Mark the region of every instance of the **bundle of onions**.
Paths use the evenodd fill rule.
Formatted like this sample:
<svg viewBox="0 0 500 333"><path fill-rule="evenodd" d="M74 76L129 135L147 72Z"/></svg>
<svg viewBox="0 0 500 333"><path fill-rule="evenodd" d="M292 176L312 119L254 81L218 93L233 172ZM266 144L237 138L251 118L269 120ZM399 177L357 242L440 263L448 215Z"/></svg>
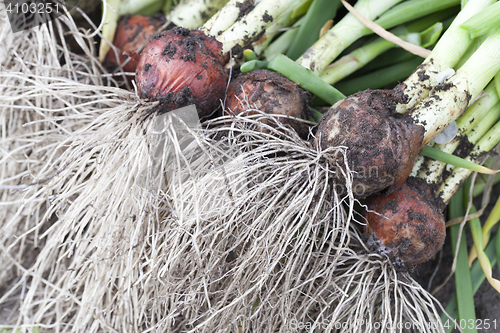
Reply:
<svg viewBox="0 0 500 333"><path fill-rule="evenodd" d="M425 66L420 67L404 82L391 91L368 91L357 93L338 102L323 116L316 133L316 140L323 149L334 146L345 146L350 148L347 156L348 162L355 172L353 184L360 197L365 197L390 187L395 188L403 183L410 173L416 158L423 147L463 113L471 100L474 100L499 69L498 55L500 44L498 29L494 29L487 37L482 45L457 72L450 80L430 81ZM432 63L435 68L445 68L450 65L455 65L471 43L471 33L482 29L483 33L488 32L484 27L490 27L491 20L480 20L473 14L482 15L481 10L490 11L494 9L488 6L492 1L476 0L468 3L453 22L451 27L439 41L425 63ZM319 79L296 64L316 64L313 69L317 71L320 62L313 62L311 58L319 60L322 55L332 53L332 49L324 49L321 43L315 43L295 64L283 56L277 56L265 66L284 74L291 79L318 96L333 104L343 96L331 88L316 88L312 82L321 83ZM454 31L460 31L462 38L458 40ZM334 164L341 158L332 156ZM422 92L429 90L428 97Z"/></svg>
<svg viewBox="0 0 500 333"><path fill-rule="evenodd" d="M466 154L464 165L470 164L470 168L456 167L439 161L433 160L415 165L412 175L405 183L390 194L380 194L372 196L367 199L368 210L366 214L367 224L366 230L369 236L368 244L376 251L387 255L398 265L404 267L410 267L429 260L441 249L445 239L445 222L443 214L443 209L462 184L473 171L490 173L494 171L471 164L478 162L493 148L500 142L500 106L498 96L492 83L486 89L486 94L469 107L464 116L457 121L459 135L447 144L435 144L434 149L448 153L452 153L462 145L461 154ZM426 154L435 154L433 150L426 148ZM446 166L448 176L442 176Z"/></svg>
<svg viewBox="0 0 500 333"><path fill-rule="evenodd" d="M280 102L281 97L271 100L264 94L261 99L257 93L250 93L251 87L260 87L262 82L270 82L276 80L276 74L269 74L267 79L260 72L257 81L255 75L242 74L241 77L231 83L228 92L228 98L225 105L228 110L228 114L240 113L245 107L249 108L256 107L269 114L277 114L279 121L287 123L296 129L301 136L309 131L306 122L298 120L310 112L306 109L292 111L285 108L275 108ZM288 31L269 46L275 49L264 53L266 57L276 58L269 62L256 60L257 57L269 43L269 38L255 46L255 52L254 59L248 56L247 61L241 68L242 73L257 69L267 68L280 72L303 88L312 92L333 104L345 96L331 88L320 93L308 84L308 79L299 74L304 68L293 67L282 55L276 56L276 49L286 50L280 48L290 43L296 28ZM430 5L429 1L425 0L392 8L381 16L380 23L388 28L448 7L456 4L456 0L446 1L437 5ZM371 32L352 14L347 14L332 30L336 32L351 31L344 40L339 40L331 46L339 53L347 46L358 38ZM356 8L372 17L382 14L398 1L378 2L360 1L356 4ZM304 53L303 57L298 60L296 64L303 65L300 59L308 58L308 53L324 54L330 52L326 49L322 49L317 43ZM307 15L298 21L301 27L311 25L316 17ZM324 2L315 0L307 12L316 12L326 9L318 7ZM431 45L435 40L440 32L440 28L430 30ZM267 29L275 31L282 26L274 24ZM336 11L336 4L330 4L326 10ZM413 11L418 7L426 8L424 10ZM248 82L245 89L241 82ZM298 95L295 90L289 96ZM293 103L297 105L302 105L301 101ZM353 22L357 22L353 31ZM278 81L289 81L283 78ZM250 101L246 100L250 96L252 97ZM338 33L339 38L344 35ZM413 33L412 38L416 38ZM282 36L286 41L282 41ZM295 51L296 47L290 51ZM386 44L394 45L388 42ZM233 96L236 91L237 95Z"/></svg>
<svg viewBox="0 0 500 333"><path fill-rule="evenodd" d="M305 0L283 0L277 1L265 0L258 3L252 10L242 17L238 16L246 2L231 1L225 6L214 17L198 30L176 29L154 36L146 46L141 54L138 65L136 79L139 95L143 98L160 102L163 110L170 110L195 103L198 110L200 118L206 118L215 112L224 96L229 75L225 68L227 57L226 51L244 46L258 38L277 17L290 17L290 9L305 4ZM203 31L207 32L217 30L217 38L206 35ZM222 14L230 11L229 22ZM219 20L225 20L224 25ZM228 25L234 20L234 24Z"/></svg>

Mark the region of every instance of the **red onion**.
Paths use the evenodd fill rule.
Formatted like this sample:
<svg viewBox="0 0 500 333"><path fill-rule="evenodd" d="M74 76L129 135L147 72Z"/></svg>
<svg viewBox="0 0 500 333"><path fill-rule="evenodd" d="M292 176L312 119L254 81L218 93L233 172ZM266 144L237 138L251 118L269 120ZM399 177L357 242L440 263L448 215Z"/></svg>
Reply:
<svg viewBox="0 0 500 333"><path fill-rule="evenodd" d="M442 211L444 206L434 194L429 185L420 178L411 178L393 192L387 195L376 195L368 198L366 203L369 209L366 214L367 224L366 230L370 237L368 243L375 251L389 256L395 264L403 266L412 266L429 260L442 248L446 235L444 218Z"/></svg>
<svg viewBox="0 0 500 333"><path fill-rule="evenodd" d="M111 49L108 53L103 64L108 68L113 70L123 63L129 58L127 53L140 52L140 49L145 46L146 42L151 38L166 21L165 17L162 15L155 15L151 17L140 15L127 15L119 20L113 41L113 45L117 47L120 50L118 60L116 57L116 53ZM123 70L127 72L135 72L137 67L137 62L133 57L123 66Z"/></svg>
<svg viewBox="0 0 500 333"><path fill-rule="evenodd" d="M146 46L141 54L137 70L136 80L140 97L161 102L163 109L170 110L192 104L196 105L200 118L208 117L217 109L224 95L228 79L228 74L224 67L226 56L222 55L222 44L213 38L207 36L200 31L177 28L155 35Z"/></svg>

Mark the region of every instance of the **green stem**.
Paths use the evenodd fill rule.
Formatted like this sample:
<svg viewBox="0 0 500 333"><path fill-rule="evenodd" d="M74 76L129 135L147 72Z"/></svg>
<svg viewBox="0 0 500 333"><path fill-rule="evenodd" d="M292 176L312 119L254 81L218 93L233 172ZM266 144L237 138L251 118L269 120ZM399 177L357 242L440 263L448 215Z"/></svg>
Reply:
<svg viewBox="0 0 500 333"><path fill-rule="evenodd" d="M493 3L495 0L469 0L465 6L456 17L449 29L447 29L434 48L431 54L422 64L417 71L407 78L403 83L406 86L405 93L408 97L408 101L404 104L397 105L396 111L401 113L405 113L427 97L430 91L436 84L436 76L448 68L454 68L454 67L467 50L472 41L468 32L463 28L460 25L468 19Z"/></svg>
<svg viewBox="0 0 500 333"><path fill-rule="evenodd" d="M301 66L284 55L280 54L268 63L268 68L282 74L294 82L295 82L301 87L309 91L322 99L332 105L346 96L330 85L327 84L311 71Z"/></svg>
<svg viewBox="0 0 500 333"><path fill-rule="evenodd" d="M321 38L300 57L297 61L305 67L311 69L318 74L322 72L347 46L351 45L354 41L363 36L373 32L364 26L353 14L349 13L327 33ZM362 0L357 2L354 8L364 16L378 24L384 28L388 29L404 23L453 6L458 4L460 0L444 0L440 1L430 0L410 0L394 7L399 1ZM383 14L379 19L375 19L382 14ZM394 5L393 9L388 9Z"/></svg>
<svg viewBox="0 0 500 333"><path fill-rule="evenodd" d="M377 38L375 41L371 42L343 57L326 68L320 76L324 81L330 84L334 84L369 63L379 55L392 48L398 46L382 38ZM424 47L428 47L436 42L442 30L442 23L438 22L429 28L419 33L411 33L404 27L395 28L391 32L406 41Z"/></svg>
<svg viewBox="0 0 500 333"><path fill-rule="evenodd" d="M240 15L241 8L249 7L253 6L253 0L230 0L216 13L206 22L199 29L206 34L212 36L219 36L225 31L232 25L234 24Z"/></svg>
<svg viewBox="0 0 500 333"><path fill-rule="evenodd" d="M469 32L471 38L475 38L484 34L490 31L492 27L498 26L500 23L500 1L489 6L470 18L460 26Z"/></svg>
<svg viewBox="0 0 500 333"><path fill-rule="evenodd" d="M347 95L349 95L364 90L381 88L398 81L402 80L410 75L421 62L421 58L414 56L411 59L373 72L365 75L339 82L335 85L337 89Z"/></svg>
<svg viewBox="0 0 500 333"><path fill-rule="evenodd" d="M466 160L476 163L480 162L481 157L488 152L500 142L500 122L497 122L479 141L474 147L473 149L466 158ZM473 172L467 169L457 168L453 168L451 173L440 186L437 193L440 193L441 199L445 202L449 201L452 196L458 189L463 182L471 173Z"/></svg>
<svg viewBox="0 0 500 333"><path fill-rule="evenodd" d="M289 29L276 39L264 50L263 55L264 58L269 61L273 59L277 54L285 54L290 46L291 46L297 33L298 33L298 29L304 21L305 17L302 17L291 26L293 27Z"/></svg>
<svg viewBox="0 0 500 333"><path fill-rule="evenodd" d="M470 272L468 264L466 239L464 234L460 235L461 225L453 225L450 229L452 248L454 254L458 243L459 249L456 260L455 280L459 319L474 319L475 323L475 312L473 298L472 284ZM463 194L461 189L452 199L449 206L449 212L450 218L457 218L463 215L464 208L462 199Z"/></svg>
<svg viewBox="0 0 500 333"><path fill-rule="evenodd" d="M121 0L119 8L119 15L132 14L136 14L151 15L160 10L163 6L163 0Z"/></svg>
<svg viewBox="0 0 500 333"><path fill-rule="evenodd" d="M473 293L475 294L485 279L484 273L479 263L480 262L475 261L471 268L470 273ZM454 319L458 319L459 315L458 314L457 293L455 293L452 298L449 302L445 309L446 313ZM494 243L491 243L486 247L485 252L489 259L493 266L497 260L495 256L495 247ZM444 314L440 317L443 324L447 323L450 325L446 325L446 333L451 333L454 327L454 324L450 323L448 317ZM500 232L497 232L495 238L498 243L500 239Z"/></svg>
<svg viewBox="0 0 500 333"><path fill-rule="evenodd" d="M119 11L121 0L108 0L103 4L103 8L104 24L102 30L102 38L100 42L99 53L99 61L103 62L105 58L111 47L114 37L117 26L117 22L119 17Z"/></svg>
<svg viewBox="0 0 500 333"><path fill-rule="evenodd" d="M500 69L500 29L495 29L490 33L485 41L479 48L457 72L443 84L435 87L432 91L429 98L423 101L412 110L411 115L417 124L421 124L425 129L424 144L429 142L453 121L463 114L469 103L475 99L488 83Z"/></svg>
<svg viewBox="0 0 500 333"><path fill-rule="evenodd" d="M295 60L307 50L312 45L317 41L321 29L327 21L334 18L340 4L340 0L314 0L309 9L304 17L304 22L300 26L286 54L290 59Z"/></svg>
<svg viewBox="0 0 500 333"><path fill-rule="evenodd" d="M251 60L246 62L240 67L240 71L243 73L249 72L253 70L260 69L267 69L268 67L269 62L267 61Z"/></svg>
<svg viewBox="0 0 500 333"><path fill-rule="evenodd" d="M299 18L303 17L306 13L310 5L313 0L301 0L297 1L283 12L272 24L267 27L263 36L258 42L259 43L254 43L254 51L257 55L261 55L271 42L278 34L282 32L282 29L287 28L293 25Z"/></svg>
<svg viewBox="0 0 500 333"><path fill-rule="evenodd" d="M279 16L283 13L295 3L301 0L262 0L247 14L241 18L225 31L217 37L217 40L223 43L223 52L227 52L237 45L244 47L248 42L258 38L273 21L277 20Z"/></svg>
<svg viewBox="0 0 500 333"><path fill-rule="evenodd" d="M359 38L365 33L365 26L351 13L349 13L303 54L297 61L301 65L319 75L343 50ZM388 9L402 0L380 0L376 1L370 0L360 0L355 4L355 9L367 18L372 20L383 13Z"/></svg>
<svg viewBox="0 0 500 333"><path fill-rule="evenodd" d="M465 139L474 145L500 118L500 106L498 94L496 93L494 85L492 81L485 89L485 95L474 102L457 121L458 131L456 138L447 144L437 144L433 147L449 154L454 152L462 142ZM446 165L447 164L439 161L431 160L426 165L426 167L421 169L419 177L426 179L428 183L438 182Z"/></svg>
<svg viewBox="0 0 500 333"><path fill-rule="evenodd" d="M353 75L359 76L381 68L389 66L412 58L413 54L403 49L397 48L399 49L392 49L383 54L375 59L366 66L357 71ZM443 31L446 31L450 26L458 11L456 6L451 8L431 14L408 25L408 31L413 32L417 32L423 30L436 22L442 21L443 25Z"/></svg>

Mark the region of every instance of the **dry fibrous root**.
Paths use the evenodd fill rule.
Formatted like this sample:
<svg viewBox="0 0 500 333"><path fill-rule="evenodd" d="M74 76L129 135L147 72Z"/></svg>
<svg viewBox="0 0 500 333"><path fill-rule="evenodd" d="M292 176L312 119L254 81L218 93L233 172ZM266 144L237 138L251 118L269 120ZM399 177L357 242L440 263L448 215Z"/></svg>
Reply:
<svg viewBox="0 0 500 333"><path fill-rule="evenodd" d="M346 200L352 203L353 198L339 198L330 190L331 172L313 163L319 157L317 151L303 144L296 146L300 139L293 132L262 151L252 152L256 140L268 140L284 133L271 128L268 135L256 130L221 128L228 133L235 132L239 135L232 139L246 155L232 159L224 140L212 139L220 130L201 135L170 114L151 116L151 106L141 106L133 97L109 93L107 107L89 124L74 132L54 148L52 157L23 194L24 201L45 206L39 217L32 220L29 228L2 240L2 256L12 268L1 284L6 293L0 299L1 306L14 304L8 324L27 327L42 324L58 329L87 332L99 329L134 330L145 325L169 331L198 327L208 331L216 325L220 329L229 330L248 316L253 302L259 300L258 312L262 315L288 291L291 295L281 300L283 307L290 307L314 278L314 274L331 275L335 266L329 265L348 242L346 223L353 211L346 212L341 202ZM31 211L30 205L18 207L16 213L1 228L13 231L12 224L22 224ZM14 254L28 241L39 241L37 252L23 261ZM274 156L286 169L275 174L275 163L268 163L266 156ZM229 196L227 176L245 189L243 197L237 185ZM287 150L298 158L291 164L277 154ZM204 200L213 193L222 195L218 203ZM86 103L89 109L105 106L103 101ZM255 165L252 169L242 168L239 161ZM328 257L317 256L319 249L327 250ZM289 272L303 278L290 280ZM23 297L19 296L24 288L30 289ZM218 164L225 168L218 177ZM263 124L255 119L252 124L259 127ZM268 214L256 218L265 208ZM271 184L275 191L265 190ZM328 265L315 264L316 259ZM244 125L251 121L239 119ZM234 310L241 314L234 318ZM271 325L267 319L262 325Z"/></svg>
<svg viewBox="0 0 500 333"><path fill-rule="evenodd" d="M100 112L100 107L117 102L106 96L110 91L96 93L96 86L114 86L114 81L100 75L104 73L98 61L86 55L93 53L93 43L90 36L85 32L78 30L74 22L70 17L65 16L40 26L13 35L3 1L0 5L0 104L0 195L2 206L0 210L1 250L0 294L4 295L7 281L19 274L19 264L33 260L33 255L44 243L43 239L38 238L40 229L36 227L46 210L47 198L41 196L34 200L22 201L30 195L21 190L13 190L17 185L33 181L37 175L42 174L46 167L45 162L57 155L54 148L71 133L94 119ZM64 37L68 32L72 32L74 40L78 41L84 53L75 55L64 43ZM92 100L101 106L94 108L87 108L87 103ZM35 228L28 236L22 236L25 232Z"/></svg>
<svg viewBox="0 0 500 333"><path fill-rule="evenodd" d="M101 101L95 96L82 103L92 120L61 140L46 156L45 168L33 174L32 182L26 186L10 186L18 191L26 187L21 196L26 205L8 201L14 214L2 224L2 266L10 273L0 284L5 291L0 299L0 304L16 303L8 319L8 324L25 326L45 324L54 329L91 331L95 328L115 327L120 330L133 327L140 327L141 315L129 313L129 304L134 304L131 299L121 303L119 294L126 289L127 295L137 298L130 286L138 280L144 266L135 265L150 255L144 253L147 230L157 237L158 223L168 212L162 204L166 199L159 194L162 183L160 175L155 173L148 158L150 141L143 134L152 128L143 117L152 106L142 106L134 95L120 89L100 87ZM72 84L80 91L87 86ZM105 316L106 308L112 308L110 316ZM135 318L131 324L124 318ZM25 287L29 287L29 292L23 293ZM93 115L98 110L104 114ZM17 252L25 252L20 258ZM62 308L66 311L53 311ZM35 210L40 205L39 213Z"/></svg>
<svg viewBox="0 0 500 333"><path fill-rule="evenodd" d="M61 326L72 321L58 321L55 314L36 315L31 310L20 316L20 304L31 309L37 308L29 299L43 299L50 303L51 294L60 290L42 268L40 274L34 273L36 267L66 267L56 260L66 262L63 258L39 256L46 249L50 249L50 231L64 235L64 230L57 229L57 215L52 204L59 198L60 192L48 184L73 161L64 158L63 154L72 143L75 134L93 123L106 109L113 114L136 103L134 95L116 88L117 84L112 78L102 75L105 71L96 59L92 34L78 29L70 17L64 16L40 26L12 35L3 2L0 6L0 66L0 194L2 205L0 212L0 299L0 321L2 326L16 323L26 328L46 323ZM80 53L76 54L64 43L68 33L80 46ZM78 182L64 184L68 197L79 193ZM93 163L91 159L81 165L81 182L92 173L83 166ZM91 147L79 147L82 156L90 152ZM33 292L25 293L28 283L34 287ZM76 300L72 294L69 299Z"/></svg>
<svg viewBox="0 0 500 333"><path fill-rule="evenodd" d="M64 19L25 33L25 38L11 39L9 57L2 59L0 103L2 125L0 160L2 208L0 212L0 317L4 326L27 329L37 327L64 332L101 332L159 330L167 332L197 332L276 331L313 324L321 332L339 331L338 324L359 323L346 331L359 332L378 323L427 322L438 317L431 297L414 282L394 272L387 258L366 252L359 234L361 218L354 212L353 177L347 165L331 164L330 154L342 155L347 160L345 148L323 148L312 141L306 142L276 117L254 110L247 116L233 115L211 122L206 129L190 126L176 114L160 114L155 103L143 103L134 94L118 88L110 77L101 75L101 66L94 58L72 53L55 38ZM92 43L83 43L93 55Z"/></svg>
<svg viewBox="0 0 500 333"><path fill-rule="evenodd" d="M402 320L436 319L432 299L410 280L404 283L389 269L388 261L375 254L357 255L366 251L360 244L353 195L339 196L335 190L336 173L345 168L330 169L323 150L302 140L296 133L269 115L254 110L254 116L233 116L215 121L205 130L188 126L174 114L151 114L155 106L142 105L132 96L116 95L114 108L111 103L93 122L59 144L62 153L46 164L59 171L43 186L30 186L24 197L28 201L47 199L45 213L37 223L2 249L11 258L17 245L30 238L39 238L44 242L30 262L20 263L10 258L21 271L9 281L1 281L7 287L1 305L17 300L10 323L35 326L42 323L62 331L136 331L143 326L168 332L213 331L231 332L246 328L255 331L277 330L298 325L319 325L326 332L339 330L336 326L358 321L353 333L364 323L370 327L381 321L397 324ZM29 290L22 299L16 297L24 287Z"/></svg>

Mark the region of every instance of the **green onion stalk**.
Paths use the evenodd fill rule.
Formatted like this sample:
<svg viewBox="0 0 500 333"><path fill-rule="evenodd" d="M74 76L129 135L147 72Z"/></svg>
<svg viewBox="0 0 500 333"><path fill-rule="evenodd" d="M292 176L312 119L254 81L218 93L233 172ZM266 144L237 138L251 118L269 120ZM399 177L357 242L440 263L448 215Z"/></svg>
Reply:
<svg viewBox="0 0 500 333"><path fill-rule="evenodd" d="M378 56L372 61L359 69L350 77L357 77L381 69L385 68L403 61L408 60L416 56L414 54L400 47L395 47ZM431 14L406 25L403 25L411 32L420 32L434 24L441 22L443 26L442 32L447 30L458 13L460 11L459 6L455 6L448 9ZM410 73L402 79L406 79L411 73ZM398 80L394 80L396 83Z"/></svg>
<svg viewBox="0 0 500 333"><path fill-rule="evenodd" d="M135 0L120 0L119 11L120 16L128 14L137 15L135 14L147 15L151 15L162 10L164 4L164 0L143 0L139 1Z"/></svg>
<svg viewBox="0 0 500 333"><path fill-rule="evenodd" d="M177 26L183 27L189 29L195 29L199 27L203 24L228 2L228 0L189 0L185 1L182 1L172 10L167 15L167 20L172 22Z"/></svg>
<svg viewBox="0 0 500 333"><path fill-rule="evenodd" d="M485 87L493 78L500 69L500 27L496 27L489 34L485 41L477 50L454 75L442 84L437 86L429 92L429 97L426 101L422 102L413 108L410 113L411 117L425 128L424 144L428 143L439 133L462 114L471 102L477 98Z"/></svg>
<svg viewBox="0 0 500 333"><path fill-rule="evenodd" d="M252 9L254 2L253 0L230 0L225 5L206 22L199 28L203 32L208 35L214 36L218 36L225 31L235 23L245 10Z"/></svg>
<svg viewBox="0 0 500 333"><path fill-rule="evenodd" d="M262 0L254 8L243 17L240 18L224 31L219 34L219 32L223 30L211 29L217 36L216 39L223 44L223 52L227 52L236 46L245 47L250 43L260 38L267 28L273 24L273 22L278 21L281 15L285 13L291 8L298 8L311 1L297 0L276 0L272 1L266 0ZM295 19L291 22L283 17L283 22L288 21L290 25L294 23ZM287 12L293 17L295 15L293 11ZM225 20L222 15L219 19Z"/></svg>
<svg viewBox="0 0 500 333"><path fill-rule="evenodd" d="M278 54L285 54L291 59L295 60L312 45L317 41L324 26L330 20L333 22L340 4L340 0L313 0L306 14L293 24L291 28L286 31L277 38L264 50L263 57L266 61L270 61Z"/></svg>
<svg viewBox="0 0 500 333"><path fill-rule="evenodd" d="M395 105L406 102L405 90L381 91L366 91L355 94L338 102L323 117L317 129L317 143L324 149L334 146L346 146L352 148L352 153L348 156L349 164L358 168L360 176L354 179L353 185L365 188L364 195L369 196L390 186L394 188L402 184L410 174L414 163L422 148L463 113L471 101L475 100L487 84L500 69L500 30L496 28L490 32L484 42L477 50L453 76L432 90L428 98L422 101L411 110L408 118L391 116L395 109ZM335 102L334 94L325 89L316 93L319 97L331 98L328 102ZM310 83L299 76L300 71L294 68L293 78L304 85ZM284 69L277 67L279 56L269 63L270 68ZM363 174L362 170L374 170ZM371 132L371 136L364 135Z"/></svg>
<svg viewBox="0 0 500 333"><path fill-rule="evenodd" d="M485 158L487 153L491 151L500 141L500 122L498 122L488 130L485 135L483 135L465 159L467 161L474 163L479 163ZM473 171L473 170L457 167L451 169L451 174L443 180L439 187L437 192L440 198L443 202L447 203Z"/></svg>
<svg viewBox="0 0 500 333"><path fill-rule="evenodd" d="M457 16L450 27L439 41L430 54L422 64L422 66L403 82L408 99L407 103L403 104L397 106L397 112L404 113L416 105L423 99L427 97L430 91L437 83L438 75L449 68L454 68L467 51L473 40L470 23L475 24L477 28L491 27L491 21L478 21L474 19L470 21L475 15L489 11L495 2L491 0L470 0L464 7Z"/></svg>
<svg viewBox="0 0 500 333"><path fill-rule="evenodd" d="M261 39L254 44L254 51L258 57L266 50L269 45L274 38L285 29L287 29L292 26L297 22L297 20L304 16L308 10L313 0L302 0L304 1L299 1L293 4L275 20L273 20L273 23L267 27Z"/></svg>
<svg viewBox="0 0 500 333"><path fill-rule="evenodd" d="M487 130L500 119L500 101L493 81L484 89L484 95L476 100L456 122L458 130L455 137L448 142L440 144L436 143L432 147L446 153L452 154L461 144L464 145L465 143L476 144L480 138L484 136ZM429 183L434 183L440 181L440 176L448 164L437 160L431 160L423 165L414 166L414 172L419 172L418 176L424 179Z"/></svg>
<svg viewBox="0 0 500 333"><path fill-rule="evenodd" d="M297 61L300 65L312 70L315 74L320 75L340 54L344 50L354 42L360 38L373 32L369 29L350 12L340 21L335 25L300 57ZM460 1L450 0L437 2L428 0L415 0L397 4L402 1L394 0L384 0L380 1L366 0L362 0L357 2L354 8L362 15L368 19L373 21L385 29L389 29L408 21L414 19L457 5Z"/></svg>
<svg viewBox="0 0 500 333"><path fill-rule="evenodd" d="M377 39L363 46L344 56L330 65L321 73L320 78L332 85L361 68L381 54L392 48L396 47L396 45L382 38ZM411 32L405 27L397 27L390 32L407 42L426 48L434 44L438 39L444 26L441 22L437 22L428 28L420 32Z"/></svg>
<svg viewBox="0 0 500 333"><path fill-rule="evenodd" d="M323 135L319 140L323 148L334 145L345 145L349 147L361 147L361 153L352 155L351 164L367 167L373 167L384 175L389 174L387 183L382 180L367 193L372 194L388 186L400 186L411 172L412 166L421 149L454 121L461 116L471 102L477 98L488 83L500 69L500 31L498 26L490 31L483 43L455 74L431 90L428 97L412 108L408 114L411 118L401 121L402 118L390 118L391 126L387 125L390 135L384 136L380 133L380 128L379 120L375 121L368 113L374 113L383 114L382 108L392 107L409 103L407 86L399 86L389 92L363 92L346 99L326 114L318 128L318 132ZM372 138L358 138L350 135L354 132L369 132L375 134L379 133L378 141L383 142L383 137L387 140L387 146L373 147ZM362 121L358 124L352 120L349 131L339 120L348 117L358 117L361 115L372 118L373 126ZM443 44L449 44L449 39L444 37L437 43L436 48L441 48ZM388 159L385 154L390 146L394 157ZM353 108L360 109L359 113L353 116ZM367 154L375 165L366 161ZM373 105L373 99L377 99L379 104ZM397 172L391 173L392 168L398 168ZM371 182L374 174L366 179ZM412 87L419 89L418 82ZM427 77L419 75L423 81Z"/></svg>
<svg viewBox="0 0 500 333"><path fill-rule="evenodd" d="M276 55L281 54L285 54L292 44L296 35L297 35L299 27L304 23L306 17L303 17L298 20L288 29L277 38L273 40L271 44L267 46L262 55L263 58L267 61L272 60Z"/></svg>
<svg viewBox="0 0 500 333"><path fill-rule="evenodd" d="M309 74L307 79L297 73L307 74L300 67L307 69L316 74L320 74L341 52L362 36L373 32L365 26L353 15L349 13L313 45L293 64L283 56L277 56L277 52L272 50L274 44L270 44L270 51L266 56L266 60L273 60L268 66L267 62L260 63L256 60L243 66L241 71L245 72L257 68L263 68L267 66L271 69L279 72L293 81L298 83L302 88L308 90L328 103L333 104L346 96L335 89L325 87L322 82ZM453 0L438 2L427 0L414 0L395 5L400 1L390 0L378 1L363 0L356 2L355 9L369 19L374 19L380 16L375 22L385 28L393 28L406 22L448 9L459 4L459 1ZM286 32L282 39L278 38L275 42L284 43L277 46L277 50L288 49L292 32ZM408 65L410 69L414 69L416 61L412 60ZM308 24L307 19L303 24ZM324 62L324 65L318 65Z"/></svg>

